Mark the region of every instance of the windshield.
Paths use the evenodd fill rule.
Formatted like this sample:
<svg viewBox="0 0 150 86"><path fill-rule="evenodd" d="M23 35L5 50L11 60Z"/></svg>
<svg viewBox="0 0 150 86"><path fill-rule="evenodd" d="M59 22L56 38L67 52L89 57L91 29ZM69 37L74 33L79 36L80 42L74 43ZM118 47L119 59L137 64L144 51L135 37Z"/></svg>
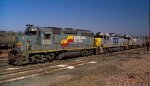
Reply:
<svg viewBox="0 0 150 86"><path fill-rule="evenodd" d="M27 35L31 36L32 35L36 35L37 33L37 31L27 31L26 34Z"/></svg>

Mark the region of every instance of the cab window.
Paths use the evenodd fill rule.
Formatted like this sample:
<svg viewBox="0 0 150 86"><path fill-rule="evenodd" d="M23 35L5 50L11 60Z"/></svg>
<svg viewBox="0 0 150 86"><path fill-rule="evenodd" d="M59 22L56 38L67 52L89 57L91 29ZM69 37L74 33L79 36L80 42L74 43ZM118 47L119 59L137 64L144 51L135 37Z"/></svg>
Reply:
<svg viewBox="0 0 150 86"><path fill-rule="evenodd" d="M34 35L38 34L37 33L37 31L28 31L24 33L29 36Z"/></svg>
<svg viewBox="0 0 150 86"><path fill-rule="evenodd" d="M44 39L50 39L51 34L44 34Z"/></svg>
<svg viewBox="0 0 150 86"><path fill-rule="evenodd" d="M109 40L110 37L106 36L104 36L105 41L106 40Z"/></svg>

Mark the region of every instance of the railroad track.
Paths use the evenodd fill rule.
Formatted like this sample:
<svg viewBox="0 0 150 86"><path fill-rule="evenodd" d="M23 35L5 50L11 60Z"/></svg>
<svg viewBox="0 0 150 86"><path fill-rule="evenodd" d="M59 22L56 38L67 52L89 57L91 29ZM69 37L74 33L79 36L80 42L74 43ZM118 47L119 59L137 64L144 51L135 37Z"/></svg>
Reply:
<svg viewBox="0 0 150 86"><path fill-rule="evenodd" d="M39 64L41 63L37 64L30 65L24 66L15 66L13 67L12 65L13 68L8 69L10 68L0 70L0 76L3 75L7 75L8 74L20 72L29 70L33 70L39 68L47 67L52 66L63 63L68 62L66 61L61 61L63 62L59 61L54 61L56 62L47 63L43 63ZM59 63L58 64L58 62L59 62Z"/></svg>
<svg viewBox="0 0 150 86"><path fill-rule="evenodd" d="M15 72L13 73L0 75L0 83L3 83L16 80L19 79L21 79L31 77L37 76L45 74L50 73L57 71L66 69L70 67L74 67L82 65L85 63L92 61L90 60L86 60L84 61L80 61L72 62L65 64L57 65L53 66L49 66L37 69L32 69L24 71Z"/></svg>
<svg viewBox="0 0 150 86"><path fill-rule="evenodd" d="M0 68L8 65L7 62L8 61L6 57L4 58L5 57L0 57Z"/></svg>
<svg viewBox="0 0 150 86"><path fill-rule="evenodd" d="M8 64L7 65L8 59L8 51L10 50L4 49L0 49L0 68L7 66Z"/></svg>
<svg viewBox="0 0 150 86"><path fill-rule="evenodd" d="M6 69L0 70L0 84L7 82L14 81L14 80L18 80L31 77L37 76L45 74L51 73L62 70L66 69L70 67L75 67L80 66L86 63L93 61L95 61L93 56L91 56L88 58L84 57L83 58L79 58L75 59L77 60L79 61L74 61L76 60L74 59L62 61L57 61L49 63L39 64L31 65L23 67L22 66L20 67L14 66L16 67L12 70ZM106 55L102 54L100 55L96 55L96 58L100 59L98 60L102 59L104 59L100 57L106 57L119 55L125 53L129 53L135 51L135 49L131 49L133 50L129 50L118 52L110 53ZM109 59L111 58L105 58L105 60ZM141 51L141 49L136 50L139 51ZM93 58L89 58L91 57Z"/></svg>
<svg viewBox="0 0 150 86"><path fill-rule="evenodd" d="M1 69L0 72L0 76L3 75L14 73L20 72L23 71L31 70L35 69L40 68L51 66L53 66L59 64L65 63L69 61L73 62L75 59L85 60L89 59L85 57L81 58L83 57L79 58L77 58L66 60L60 61L58 60L53 62L47 63L42 63L40 64L41 63L37 64L30 65L32 64L25 66L14 66L14 68L10 69L12 68L8 69L10 68L6 69L5 67L5 69ZM100 55L96 55L100 58L101 57L106 57L111 55L115 55L119 53L118 52L114 52L116 53L110 54L110 53L106 55L102 54Z"/></svg>

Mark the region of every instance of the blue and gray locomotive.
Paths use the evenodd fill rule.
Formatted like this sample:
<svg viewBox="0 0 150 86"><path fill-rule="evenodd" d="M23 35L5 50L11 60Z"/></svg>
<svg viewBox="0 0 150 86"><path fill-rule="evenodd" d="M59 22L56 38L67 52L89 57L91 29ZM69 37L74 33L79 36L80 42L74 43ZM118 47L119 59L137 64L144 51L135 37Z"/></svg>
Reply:
<svg viewBox="0 0 150 86"><path fill-rule="evenodd" d="M83 56L88 56L103 53L107 53L111 52L115 50L122 50L135 48L144 46L146 44L146 40L144 36L131 36L113 33L105 33L99 32L95 34L92 32L88 30L75 29L69 28L49 27L38 27L31 25L27 25L27 27L25 31L25 35L21 36L17 36L15 45L16 44L15 48L10 51L9 53L8 62L9 64L13 64L20 65L29 63L48 62L52 61L55 59L59 59L76 57Z"/></svg>
<svg viewBox="0 0 150 86"><path fill-rule="evenodd" d="M96 47L94 47L94 33L90 31L86 30L77 29L67 28L64 29L56 27L38 27L31 25L27 25L27 27L25 31L25 36L18 36L16 39L16 47L12 50L9 53L8 62L9 64L13 64L20 65L28 63L34 63L41 62L52 61L55 59L60 59L69 57L80 56L85 56L92 55L96 53Z"/></svg>

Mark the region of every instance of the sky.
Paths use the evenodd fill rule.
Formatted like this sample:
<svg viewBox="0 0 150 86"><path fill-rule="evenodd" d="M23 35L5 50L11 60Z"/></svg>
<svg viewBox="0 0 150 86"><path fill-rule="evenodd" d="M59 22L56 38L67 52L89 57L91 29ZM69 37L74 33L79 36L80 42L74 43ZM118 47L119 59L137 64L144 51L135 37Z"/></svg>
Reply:
<svg viewBox="0 0 150 86"><path fill-rule="evenodd" d="M26 24L33 24L36 26L43 26L41 27L48 26L52 26L65 28L66 27L70 28L81 29L90 30L94 32L112 32L126 34L144 35L148 34L149 22L148 18L149 6L149 0L0 0L0 30L9 31L24 31L26 28Z"/></svg>

